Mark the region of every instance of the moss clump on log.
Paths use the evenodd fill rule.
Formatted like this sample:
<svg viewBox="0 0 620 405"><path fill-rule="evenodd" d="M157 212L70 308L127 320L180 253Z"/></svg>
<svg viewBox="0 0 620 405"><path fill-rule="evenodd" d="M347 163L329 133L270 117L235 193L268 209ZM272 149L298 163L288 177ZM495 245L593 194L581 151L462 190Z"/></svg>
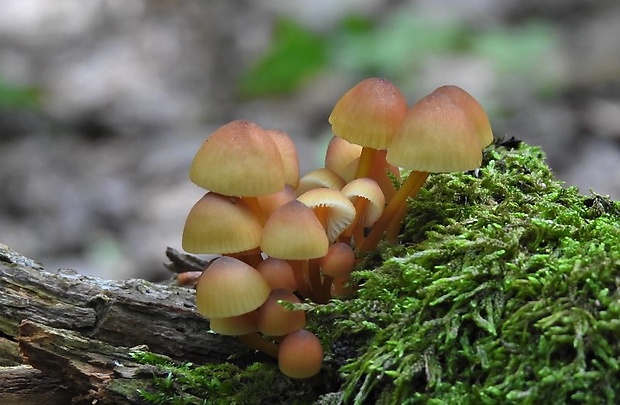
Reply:
<svg viewBox="0 0 620 405"><path fill-rule="evenodd" d="M278 373L276 364L254 364L244 371L244 384L254 384L251 399L243 388L212 390L200 383L190 388L193 395L208 404L224 400L245 404L266 397L325 403L572 403L616 403L620 394L620 277L620 204L597 195L581 196L576 188L566 188L553 178L540 150L514 141L488 147L482 167L475 172L432 175L418 197L409 201L409 214L398 245L383 245L362 259L354 276L359 285L355 298L312 307L311 326L325 344L327 355L323 373L307 383L279 384L259 373ZM182 390L167 391L168 401L182 394ZM278 398L278 387L297 390L299 396L283 390ZM231 380L240 372L238 368L230 373ZM219 373L216 378L224 382L228 377Z"/></svg>

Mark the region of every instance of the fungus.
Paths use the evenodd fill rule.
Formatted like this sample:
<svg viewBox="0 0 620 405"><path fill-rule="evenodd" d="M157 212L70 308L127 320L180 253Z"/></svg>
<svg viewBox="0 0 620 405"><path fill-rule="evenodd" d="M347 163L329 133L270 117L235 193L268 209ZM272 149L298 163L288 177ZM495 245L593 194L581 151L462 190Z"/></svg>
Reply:
<svg viewBox="0 0 620 405"><path fill-rule="evenodd" d="M205 253L222 254L236 253L253 249L259 246L262 233L262 227L256 217L243 201L236 197L231 197L209 192L202 197L191 209L187 217L183 231L182 242L183 249L188 252L201 254Z"/></svg>
<svg viewBox="0 0 620 405"><path fill-rule="evenodd" d="M317 374L320 370L323 359L323 350L319 340L314 334L304 329L302 329L286 335L280 344L278 354L278 365L282 373L292 378L303 379L311 377Z"/></svg>
<svg viewBox="0 0 620 405"><path fill-rule="evenodd" d="M363 232L364 228L371 227L381 215L384 209L385 199L383 192L375 180L366 177L353 180L343 187L341 191L354 205L356 211L356 215L354 221L349 227L345 229L340 238L341 241L348 243L354 234L356 244L361 244L363 237Z"/></svg>
<svg viewBox="0 0 620 405"><path fill-rule="evenodd" d="M332 127L332 133L352 143L363 146L355 178L368 177L376 150L388 148L407 111L407 102L398 88L388 80L381 78L370 78L364 80L345 93L336 104L328 120Z"/></svg>
<svg viewBox="0 0 620 405"><path fill-rule="evenodd" d="M358 158L359 158L362 150L362 146L351 143L340 137L334 136L330 141L327 148L325 156L325 168L328 169L337 174L346 181L354 178L357 167ZM351 178L348 179L344 174L348 167L353 161L357 161L352 171Z"/></svg>
<svg viewBox="0 0 620 405"><path fill-rule="evenodd" d="M267 282L272 290L279 289L284 289L293 293L298 288L292 266L285 260L272 257L268 257L260 263L256 268Z"/></svg>
<svg viewBox="0 0 620 405"><path fill-rule="evenodd" d="M306 323L306 318L304 310L290 310L279 302L284 301L290 303L301 303L298 297L291 292L283 289L276 289L271 292L267 300L258 310L258 315L257 320L258 330L265 335L276 337L283 336L300 329L304 328Z"/></svg>
<svg viewBox="0 0 620 405"><path fill-rule="evenodd" d="M266 222L260 246L264 253L271 257L288 260L293 268L293 273L296 279L299 293L305 297L309 297L313 294L306 277L308 260L323 257L328 251L329 241L323 227L311 208L296 199L276 209Z"/></svg>
<svg viewBox="0 0 620 405"><path fill-rule="evenodd" d="M239 260L226 256L222 256L211 263L204 271L198 281L196 288L196 306L199 313L208 318L220 318L236 316L252 311L262 305L268 297L271 290L268 284L256 269Z"/></svg>
<svg viewBox="0 0 620 405"><path fill-rule="evenodd" d="M283 164L285 184L290 185L293 189L297 187L300 179L299 160L296 148L290 136L284 131L276 129L269 129L265 131L272 139L278 148Z"/></svg>
<svg viewBox="0 0 620 405"><path fill-rule="evenodd" d="M345 181L336 173L326 168L319 168L321 169L316 169L306 174L300 179L299 184L295 191L296 195L299 196L312 189L319 188L327 188L336 190L340 190L345 185Z"/></svg>
<svg viewBox="0 0 620 405"><path fill-rule="evenodd" d="M258 310L254 310L240 315L230 317L218 318L210 318L209 321L211 330L216 333L223 335L234 336L238 336L253 333L258 331Z"/></svg>
<svg viewBox="0 0 620 405"><path fill-rule="evenodd" d="M298 197L298 200L311 208L325 230L330 243L335 241L342 232L345 229L352 223L355 217L355 208L349 199L341 191L325 188L317 188L308 191Z"/></svg>
<svg viewBox="0 0 620 405"><path fill-rule="evenodd" d="M408 196L415 196L424 183L430 172L451 172L472 170L480 166L482 158L481 142L468 115L446 95L441 93L432 93L419 100L407 113L402 124L394 138L386 158L390 164L413 170L393 197L361 246L361 250L367 251L375 248L389 223L405 203Z"/></svg>
<svg viewBox="0 0 620 405"><path fill-rule="evenodd" d="M322 287L320 292L319 299L326 302L331 296L332 285L334 280L338 280L340 285L344 281L349 281L351 273L355 264L355 254L351 246L346 243L339 242L331 245L328 250L328 252L324 257L320 259L320 266L321 272L324 278Z"/></svg>
<svg viewBox="0 0 620 405"><path fill-rule="evenodd" d="M256 196L270 194L280 191L285 186L285 170L280 150L270 135L258 125L250 121L244 120L236 120L221 126L207 138L196 154L192 162L189 173L190 179L199 186L214 192L225 195L242 197L258 218L260 222L264 223L265 218L256 200Z"/></svg>

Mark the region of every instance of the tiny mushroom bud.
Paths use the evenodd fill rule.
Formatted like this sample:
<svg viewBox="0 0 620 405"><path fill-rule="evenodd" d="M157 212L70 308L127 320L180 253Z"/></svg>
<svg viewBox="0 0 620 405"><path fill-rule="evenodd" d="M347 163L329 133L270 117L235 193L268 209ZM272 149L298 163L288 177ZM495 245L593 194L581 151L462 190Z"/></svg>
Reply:
<svg viewBox="0 0 620 405"><path fill-rule="evenodd" d="M304 329L302 329L287 335L280 344L278 355L278 365L282 373L292 378L303 379L311 377L317 374L320 370L323 359L323 350L319 340L314 334Z"/></svg>

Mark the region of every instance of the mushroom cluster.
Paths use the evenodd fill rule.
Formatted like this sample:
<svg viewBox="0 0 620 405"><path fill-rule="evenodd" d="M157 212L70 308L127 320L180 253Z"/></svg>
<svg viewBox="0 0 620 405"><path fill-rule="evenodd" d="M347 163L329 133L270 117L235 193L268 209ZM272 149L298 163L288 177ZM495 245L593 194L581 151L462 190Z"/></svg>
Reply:
<svg viewBox="0 0 620 405"><path fill-rule="evenodd" d="M327 149L324 167L300 176L297 151L289 136L283 131L265 129L248 120L236 120L222 126L210 135L197 152L190 168L190 180L208 191L190 210L184 228L182 246L189 253L221 255L203 271L196 285L197 311L209 319L212 332L237 336L248 346L277 358L281 372L293 378L308 378L319 372L324 352L317 337L306 329L306 313L294 306L303 300L324 303L335 297L343 298L354 292L351 277L357 252L374 250L382 238L395 243L406 211L406 198L415 196L431 173L474 170L481 164L483 148L491 143L493 138L490 123L481 105L469 94L457 86L442 86L409 107L400 90L385 78L370 78L362 81L342 96L328 118L334 135ZM401 181L400 167L410 172L397 188L394 183Z"/></svg>

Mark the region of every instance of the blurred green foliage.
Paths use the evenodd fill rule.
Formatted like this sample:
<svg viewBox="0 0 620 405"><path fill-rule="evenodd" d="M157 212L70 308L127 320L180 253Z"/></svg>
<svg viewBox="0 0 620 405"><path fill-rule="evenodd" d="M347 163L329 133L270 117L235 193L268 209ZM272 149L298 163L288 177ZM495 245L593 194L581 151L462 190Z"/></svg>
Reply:
<svg viewBox="0 0 620 405"><path fill-rule="evenodd" d="M499 75L513 75L526 78L537 86L550 87L552 83L545 72L543 59L555 45L554 31L550 22L540 20L513 26L493 25L471 27L470 23L454 18L435 18L398 9L379 20L355 15L348 16L332 29L323 33L315 32L290 19L277 19L272 43L265 52L242 76L240 83L240 93L246 97L256 97L291 92L295 90L309 78L325 69L337 69L357 77L384 76L405 86L415 85L415 73L432 56L452 54L470 55L488 61Z"/></svg>
<svg viewBox="0 0 620 405"><path fill-rule="evenodd" d="M0 77L0 108L5 109L30 109L39 107L41 99L41 94L40 90L33 87L27 87L15 85L7 81Z"/></svg>

